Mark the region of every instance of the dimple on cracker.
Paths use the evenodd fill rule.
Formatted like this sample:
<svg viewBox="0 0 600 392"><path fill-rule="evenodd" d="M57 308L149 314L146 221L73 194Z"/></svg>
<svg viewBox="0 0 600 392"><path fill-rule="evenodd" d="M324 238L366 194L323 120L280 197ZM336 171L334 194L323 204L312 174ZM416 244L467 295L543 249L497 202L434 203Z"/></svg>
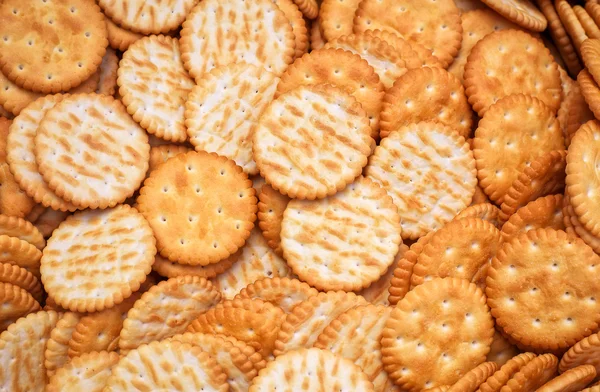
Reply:
<svg viewBox="0 0 600 392"><path fill-rule="evenodd" d="M355 14L361 0L346 0L342 1L336 0L323 0L320 6L319 13L319 18L321 21L321 27L323 31L324 38L328 41L332 41L340 37L346 36L353 33L353 24Z"/></svg>

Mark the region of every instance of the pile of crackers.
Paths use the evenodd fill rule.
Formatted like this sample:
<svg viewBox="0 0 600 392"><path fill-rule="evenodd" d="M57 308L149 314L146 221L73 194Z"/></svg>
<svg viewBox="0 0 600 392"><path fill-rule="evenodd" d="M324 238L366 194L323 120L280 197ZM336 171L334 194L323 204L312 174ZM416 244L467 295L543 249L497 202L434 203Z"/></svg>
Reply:
<svg viewBox="0 0 600 392"><path fill-rule="evenodd" d="M0 0L0 391L177 391L578 392L600 392L600 7L599 1L529 0Z"/></svg>

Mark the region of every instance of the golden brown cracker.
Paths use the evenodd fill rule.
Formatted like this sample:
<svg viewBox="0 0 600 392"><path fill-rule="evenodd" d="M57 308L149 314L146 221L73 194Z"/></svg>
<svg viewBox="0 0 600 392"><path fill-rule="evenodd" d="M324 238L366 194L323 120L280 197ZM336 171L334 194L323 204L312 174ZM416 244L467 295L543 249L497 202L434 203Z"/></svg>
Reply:
<svg viewBox="0 0 600 392"><path fill-rule="evenodd" d="M142 0L124 1L126 0L99 0L98 3L108 18L123 28L146 35L165 33L178 28L183 22L187 15L197 2L194 0L173 0L154 2L150 2Z"/></svg>
<svg viewBox="0 0 600 392"><path fill-rule="evenodd" d="M0 166L0 213L9 216L14 216L20 218L25 218L35 205L35 202L22 190L10 171L8 164L2 163Z"/></svg>
<svg viewBox="0 0 600 392"><path fill-rule="evenodd" d="M248 298L252 299L257 298L271 303L276 306L281 308L285 313L290 313L297 304L319 294L317 290L305 283L298 280L285 277L267 278L259 279L245 287L240 292L235 298Z"/></svg>
<svg viewBox="0 0 600 392"><path fill-rule="evenodd" d="M0 311L0 331L5 331L8 327L19 319L26 316L31 313L41 310L40 304L36 301L30 293L18 286L13 284L0 282L0 301L2 304Z"/></svg>
<svg viewBox="0 0 600 392"><path fill-rule="evenodd" d="M482 392L496 392L500 391L513 376L522 368L536 357L536 355L532 353L524 353L516 356L507 361L507 362L481 385L479 390Z"/></svg>
<svg viewBox="0 0 600 392"><path fill-rule="evenodd" d="M60 319L52 330L46 345L44 356L45 360L44 363L48 378L52 377L56 372L59 369L66 365L69 360L68 353L70 339L71 339L76 326L79 321L81 316L79 314L71 312L66 312Z"/></svg>
<svg viewBox="0 0 600 392"><path fill-rule="evenodd" d="M361 0L346 0L342 1L336 0L323 0L319 12L319 21L320 19L324 38L328 41L332 41L340 37L349 35L353 33L353 28L354 16Z"/></svg>
<svg viewBox="0 0 600 392"><path fill-rule="evenodd" d="M482 0L482 2L509 20L527 29L540 32L545 30L547 26L547 21L545 16L536 7L530 0Z"/></svg>
<svg viewBox="0 0 600 392"><path fill-rule="evenodd" d="M0 263L0 282L14 285L25 290L33 296L35 300L41 303L43 294L42 293L42 287L40 282L32 273L21 267L7 263Z"/></svg>
<svg viewBox="0 0 600 392"><path fill-rule="evenodd" d="M518 348L510 343L507 339L502 336L502 334L496 331L488 354L485 360L498 364L498 366L502 366L514 357L518 355L520 352Z"/></svg>
<svg viewBox="0 0 600 392"><path fill-rule="evenodd" d="M466 218L477 218L488 221L500 230L501 224L499 217L500 212L499 208L494 205L490 203L479 203L477 204L473 204L462 211L455 216L454 220Z"/></svg>
<svg viewBox="0 0 600 392"><path fill-rule="evenodd" d="M552 354L544 354L538 356L530 361L524 366L506 383L506 387L502 388L507 392L524 392L538 389L555 375L558 361L556 357Z"/></svg>
<svg viewBox="0 0 600 392"><path fill-rule="evenodd" d="M273 189L270 185L265 184L261 187L261 191L258 196L259 200L258 205L258 224L267 243L278 255L282 256L283 252L281 245L280 233L284 212L290 200L290 198Z"/></svg>
<svg viewBox="0 0 600 392"><path fill-rule="evenodd" d="M542 392L577 392L589 384L596 376L596 368L591 365L583 365L570 369L541 386L537 391Z"/></svg>
<svg viewBox="0 0 600 392"><path fill-rule="evenodd" d="M522 232L545 227L549 227L558 230L565 230L564 219L562 211L563 203L563 195L549 195L537 199L518 209L504 224L501 232L505 240Z"/></svg>

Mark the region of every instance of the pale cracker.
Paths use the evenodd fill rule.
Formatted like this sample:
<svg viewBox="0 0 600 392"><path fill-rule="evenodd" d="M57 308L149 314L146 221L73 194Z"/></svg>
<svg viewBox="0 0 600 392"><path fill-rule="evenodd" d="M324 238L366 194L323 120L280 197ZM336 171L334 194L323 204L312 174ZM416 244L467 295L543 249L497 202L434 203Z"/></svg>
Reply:
<svg viewBox="0 0 600 392"><path fill-rule="evenodd" d="M36 301L30 293L18 286L13 284L0 282L0 303L2 303L2 307L0 309L0 331L6 330L9 326L22 317L24 317L33 312L41 310L40 304Z"/></svg>
<svg viewBox="0 0 600 392"><path fill-rule="evenodd" d="M252 299L257 298L271 303L280 308L286 313L290 313L296 305L319 293L317 290L307 284L296 279L273 277L275 278L267 278L259 279L245 287L240 292L235 298L248 298Z"/></svg>
<svg viewBox="0 0 600 392"><path fill-rule="evenodd" d="M302 13L294 1L290 0L272 0L284 14L291 25L295 40L295 50L294 59L302 56L303 54L308 52L309 40L307 25L307 22L304 18Z"/></svg>
<svg viewBox="0 0 600 392"><path fill-rule="evenodd" d="M376 305L381 305L390 306L390 301L389 299L390 295L389 290L391 286L391 281L394 277L394 273L399 264L404 258L405 254L408 252L409 248L406 244L401 244L392 264L389 267L386 273L368 287L358 292L357 294L362 296L369 302Z"/></svg>
<svg viewBox="0 0 600 392"><path fill-rule="evenodd" d="M68 351L71 338L76 326L80 319L80 315L72 312L66 312L60 319L50 333L50 337L47 342L44 355L44 363L48 378L52 377L58 369L62 368L69 360Z"/></svg>
<svg viewBox="0 0 600 392"><path fill-rule="evenodd" d="M120 357L117 353L104 351L98 352L87 353L73 359L65 366L57 371L54 376L50 377L46 390L48 392L78 392L82 391L91 392L102 392L111 373L112 368L119 361Z"/></svg>
<svg viewBox="0 0 600 392"><path fill-rule="evenodd" d="M442 63L437 57L433 56L431 50L416 42L406 40L392 32L375 29L376 30L367 30L363 33L375 36L385 41L397 51L405 62L409 70L426 66L429 67L437 67L444 68Z"/></svg>

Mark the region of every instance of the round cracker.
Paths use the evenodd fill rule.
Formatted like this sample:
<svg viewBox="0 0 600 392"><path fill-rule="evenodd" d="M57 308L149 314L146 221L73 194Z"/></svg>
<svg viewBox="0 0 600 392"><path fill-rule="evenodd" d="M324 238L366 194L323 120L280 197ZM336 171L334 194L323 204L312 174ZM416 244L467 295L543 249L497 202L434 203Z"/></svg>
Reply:
<svg viewBox="0 0 600 392"><path fill-rule="evenodd" d="M416 42L431 50L433 55L439 59L446 69L458 52L462 39L462 29L459 10L453 0L430 0L424 4L422 0L407 0L400 2L396 2L389 0L365 0L360 3L354 19L354 33L377 29L390 31L411 42Z"/></svg>
<svg viewBox="0 0 600 392"><path fill-rule="evenodd" d="M298 280L285 277L275 277L273 278L265 278L257 280L243 288L235 298L246 298L253 299L257 298L269 302L278 307L287 313L291 313L295 306L311 297L315 296L319 293L315 288L311 287L307 284Z"/></svg>
<svg viewBox="0 0 600 392"><path fill-rule="evenodd" d="M38 98L42 96L42 94L36 93L22 88L12 82L0 71L0 104L2 108L14 115L18 115L25 107Z"/></svg>
<svg viewBox="0 0 600 392"><path fill-rule="evenodd" d="M480 203L476 204L473 204L457 214L454 220L457 220L467 218L478 218L489 222L499 229L500 229L501 225L499 218L500 211L499 208L492 204L488 203Z"/></svg>
<svg viewBox="0 0 600 392"><path fill-rule="evenodd" d="M57 304L72 311L83 312L99 311L120 303L138 289L150 271L156 252L155 241L150 227L141 214L127 205L122 205L112 209L102 210L87 210L70 216L54 233L43 252L40 269L44 286L47 292L56 300ZM114 247L119 247L119 252L114 251Z"/></svg>
<svg viewBox="0 0 600 392"><path fill-rule="evenodd" d="M186 128L184 124L185 103L194 83L183 67L181 59L179 40L166 36L160 35L141 38L131 45L124 54L119 66L117 82L121 99L127 108L128 113L148 132L163 139L175 142L182 142L187 139Z"/></svg>
<svg viewBox="0 0 600 392"><path fill-rule="evenodd" d="M481 1L507 19L517 24L526 29L540 32L545 30L547 26L547 20L543 13L534 5L528 0L483 0Z"/></svg>
<svg viewBox="0 0 600 392"><path fill-rule="evenodd" d="M181 276L196 276L209 279L214 277L230 268L237 260L241 252L240 250L234 254L216 263L213 263L205 266L197 265L187 265L174 262L164 258L158 254L155 257L155 261L152 269L160 275L169 278Z"/></svg>
<svg viewBox="0 0 600 392"><path fill-rule="evenodd" d="M593 235L581 224L576 215L570 202L570 198L567 192L563 199L563 209L564 223L566 227L566 232L569 234L580 238L598 254L600 254L600 238Z"/></svg>
<svg viewBox="0 0 600 392"><path fill-rule="evenodd" d="M393 47L395 51L399 53L401 57L405 62L408 69L413 69L423 67L437 67L444 68L443 64L437 57L433 56L431 50L416 42L406 40L394 33L377 29L373 30L370 29L363 32L365 34L372 35L383 40Z"/></svg>
<svg viewBox="0 0 600 392"><path fill-rule="evenodd" d="M559 109L557 118L563 131L566 147L568 148L572 140L578 129L588 121L595 119L594 115L587 104L578 84L576 84L568 93L561 104Z"/></svg>
<svg viewBox="0 0 600 392"><path fill-rule="evenodd" d="M527 33L519 30L502 30L490 34L481 39L473 48L465 66L464 83L469 101L475 111L481 116L495 103L502 98L512 94L527 94L537 98L547 105L555 114L558 109L561 99L561 82L558 67L550 52L539 39L533 37Z"/></svg>
<svg viewBox="0 0 600 392"><path fill-rule="evenodd" d="M590 15L586 10L586 9L581 6L577 5L573 7L573 11L579 21L585 32L588 37L593 38L600 38L600 30Z"/></svg>
<svg viewBox="0 0 600 392"><path fill-rule="evenodd" d="M145 182L137 201L140 212L145 216L153 230L157 241L157 247L162 256L172 261L188 265L198 265L205 266L220 261L234 253L243 246L253 227L256 218L257 202L252 184L240 167L232 161L213 153L199 152L189 152L173 157L153 171ZM179 173L175 178L172 173Z"/></svg>
<svg viewBox="0 0 600 392"><path fill-rule="evenodd" d="M44 356L45 359L44 363L48 378L51 378L56 372L58 370L65 366L69 360L68 352L69 346L69 342L80 319L80 315L72 312L66 312L60 319L52 330L46 345Z"/></svg>
<svg viewBox="0 0 600 392"><path fill-rule="evenodd" d="M519 234L520 233L535 229L548 227L557 230L565 230L564 219L562 211L563 203L563 195L549 195L537 199L518 209L508 220L502 227L502 236L506 240Z"/></svg>
<svg viewBox="0 0 600 392"><path fill-rule="evenodd" d="M587 69L584 69L578 74L577 79L581 92L586 102L589 106L589 108L596 117L600 117L600 88L594 80L592 76Z"/></svg>
<svg viewBox="0 0 600 392"><path fill-rule="evenodd" d="M498 369L498 364L491 362L484 362L468 372L447 390L449 392L474 392L479 389L479 386Z"/></svg>
<svg viewBox="0 0 600 392"><path fill-rule="evenodd" d="M50 237L53 232L70 214L69 212L57 211L50 208L45 208L45 209L35 222L34 225L42 234L46 238Z"/></svg>
<svg viewBox="0 0 600 392"><path fill-rule="evenodd" d="M500 391L513 376L522 368L536 357L536 355L532 353L524 353L516 356L507 361L504 365L486 380L478 389L482 392L496 392Z"/></svg>
<svg viewBox="0 0 600 392"><path fill-rule="evenodd" d="M298 200L292 200L285 210L281 232L281 243L285 260L300 279L322 291L335 290L356 291L367 287L385 273L393 261L402 241L401 234L400 217L392 199L383 188L369 178L361 177L342 191L331 197L314 202Z"/></svg>
<svg viewBox="0 0 600 392"><path fill-rule="evenodd" d="M493 362L497 364L498 366L502 366L506 363L511 359L519 354L520 352L518 348L510 343L507 339L503 337L501 333L495 331L493 340L490 349L485 361Z"/></svg>
<svg viewBox="0 0 600 392"><path fill-rule="evenodd" d="M7 263L21 267L31 271L39 269L42 252L33 245L28 242L15 237L11 237L6 235L0 235L0 263Z"/></svg>
<svg viewBox="0 0 600 392"><path fill-rule="evenodd" d="M318 17L319 11L319 3L317 3L317 0L294 0L294 2L298 7L304 16L309 19L314 19Z"/></svg>
<svg viewBox="0 0 600 392"><path fill-rule="evenodd" d="M0 214L0 235L5 235L18 238L28 242L35 246L40 250L44 248L46 243L43 236L36 227L32 225L29 221L17 217L4 215Z"/></svg>
<svg viewBox="0 0 600 392"><path fill-rule="evenodd" d="M191 151L189 147L180 145L172 144L165 144L167 145L154 146L150 148L148 173L158 168L161 164L165 162L169 159L178 155L184 153Z"/></svg>
<svg viewBox="0 0 600 392"><path fill-rule="evenodd" d="M139 390L150 390L213 391L228 392L227 376L223 370L213 358L199 347L188 344L170 340L159 342L153 342L131 351L114 366L106 384L104 391L108 392L127 391L134 387ZM158 359L164 366L156 367Z"/></svg>
<svg viewBox="0 0 600 392"><path fill-rule="evenodd" d="M119 345L120 353L124 354L144 344L165 339L184 332L189 324L220 301L221 295L217 289L206 279L194 276L181 276L164 281L150 288L134 305L123 322L123 326L120 333Z"/></svg>
<svg viewBox="0 0 600 392"><path fill-rule="evenodd" d="M260 67L243 63L234 63L217 67L210 72L204 74L198 84L193 88L185 105L185 123L191 144L199 151L214 152L235 161L248 174L257 174L258 170L252 156L252 133L255 128L262 113L273 99L279 81L278 77Z"/></svg>
<svg viewBox="0 0 600 392"><path fill-rule="evenodd" d="M311 22L309 46L311 50L315 50L322 49L326 42L323 36L320 26L320 17Z"/></svg>
<svg viewBox="0 0 600 392"><path fill-rule="evenodd" d="M326 293L321 292L317 295L311 297L295 306L280 327L275 345L274 353L277 357L293 350L312 347L320 335L330 322L346 311L357 306L369 304L365 299L351 292L335 291L330 291Z"/></svg>
<svg viewBox="0 0 600 392"><path fill-rule="evenodd" d="M108 18L123 28L143 35L166 33L179 27L183 22L190 11L196 4L198 0L171 0L165 1L125 0L99 0L98 3Z"/></svg>
<svg viewBox="0 0 600 392"><path fill-rule="evenodd" d="M536 390L540 392L577 392L588 385L596 376L596 368L592 365L582 365L569 370L551 380Z"/></svg>
<svg viewBox="0 0 600 392"><path fill-rule="evenodd" d="M303 85L279 96L263 112L253 136L253 147L254 159L262 175L272 187L293 198L313 200L330 196L343 189L360 174L374 145L366 113L352 96L335 87L327 85ZM305 55L299 61L306 59L311 55ZM284 75L281 84L286 80Z"/></svg>
<svg viewBox="0 0 600 392"><path fill-rule="evenodd" d="M278 75L282 73L293 60L295 52L295 43L293 30L284 13L270 0L241 1L237 0L203 0L196 5L188 15L181 31L181 48L183 64L192 77L199 83L203 74L218 66L241 61L261 67Z"/></svg>
<svg viewBox="0 0 600 392"><path fill-rule="evenodd" d="M20 318L24 317L33 312L41 310L40 304L36 301L30 293L18 286L13 284L0 282L0 303L2 303L2 307L0 309L0 331L4 331L12 324Z"/></svg>
<svg viewBox="0 0 600 392"><path fill-rule="evenodd" d="M385 325L381 341L384 367L394 382L403 388L412 390L425 389L443 385L451 385L458 381L467 371L484 362L486 356L489 351L494 331L494 324L482 291L474 284L462 279L450 278L437 278L420 285L410 292L396 305Z"/></svg>
<svg viewBox="0 0 600 392"><path fill-rule="evenodd" d="M118 25L113 22L110 18L105 18L107 27L107 37L110 47L123 52L127 50L129 46L135 42L143 37L143 35L124 29Z"/></svg>
<svg viewBox="0 0 600 392"><path fill-rule="evenodd" d="M507 392L524 392L536 390L548 381L553 378L556 373L558 359L552 354L544 354L536 357L530 361L524 366L508 381L503 389Z"/></svg>
<svg viewBox="0 0 600 392"><path fill-rule="evenodd" d="M475 160L466 140L450 128L438 123L424 122L401 127L398 131L394 131L381 141L370 160L365 172L366 176L378 182L393 198L401 217L402 235L404 239L417 239L425 234L442 226L470 204L477 183L476 178Z"/></svg>
<svg viewBox="0 0 600 392"><path fill-rule="evenodd" d="M272 0L284 14L291 25L295 40L295 50L294 59L299 57L308 52L309 40L307 25L302 13L294 1L290 0Z"/></svg>
<svg viewBox="0 0 600 392"><path fill-rule="evenodd" d="M543 102L536 98L520 94L506 97L500 100L490 108L479 122L478 127L475 132L473 153L477 162L477 176L484 191L495 203L501 203L513 183L518 177L521 170L530 164L537 157L551 151L564 149L564 144L562 132L554 114Z"/></svg>
<svg viewBox="0 0 600 392"><path fill-rule="evenodd" d="M297 350L283 354L267 364L266 368L260 371L258 376L254 379L248 391L252 392L271 391L281 388L285 390L299 390L303 388L307 390L347 390L365 392L374 392L373 384L369 380L366 374L362 372L360 368L349 360L335 355L328 351L315 348Z"/></svg>
<svg viewBox="0 0 600 392"><path fill-rule="evenodd" d="M102 13L95 3L85 0L28 2L24 3L17 0L6 0L0 6L0 14L3 20L0 30L0 67L3 74L20 87L33 91L45 93L55 93L68 90L79 85L95 73L101 62L108 44L106 26Z"/></svg>
<svg viewBox="0 0 600 392"><path fill-rule="evenodd" d="M556 11L565 29L571 38L576 50L579 51L582 44L588 37L571 6L566 0L555 0Z"/></svg>
<svg viewBox="0 0 600 392"><path fill-rule="evenodd" d="M29 271L16 265L14 265L7 263L0 263L0 282L14 285L27 291L36 301L41 302L42 300L42 286L39 280Z"/></svg>
<svg viewBox="0 0 600 392"><path fill-rule="evenodd" d="M22 190L10 171L9 165L5 163L0 163L0 214L25 218L31 211L35 205L35 202Z"/></svg>
<svg viewBox="0 0 600 392"><path fill-rule="evenodd" d="M408 245L401 244L392 264L389 267L386 273L368 287L358 292L357 294L362 296L369 302L376 305L381 305L390 306L390 301L389 299L390 295L389 290L391 286L391 280L394 279L394 273L400 263L404 258L409 249Z"/></svg>
<svg viewBox="0 0 600 392"><path fill-rule="evenodd" d="M523 345L541 350L559 350L567 348L593 331L600 320L600 315L597 311L599 304L595 297L600 285L592 274L600 262L600 258L582 241L562 231L546 228L522 233L502 245L488 271L486 294L497 324L510 338ZM584 275L580 271L588 271Z"/></svg>
<svg viewBox="0 0 600 392"><path fill-rule="evenodd" d="M118 363L120 356L116 353L103 351L99 352L87 353L75 358L56 372L54 376L50 377L46 390L48 392L76 392L84 390L88 392L102 392L111 373L112 368Z"/></svg>
<svg viewBox="0 0 600 392"><path fill-rule="evenodd" d="M323 35L326 41L333 41L338 38L352 34L353 30L354 16L361 0L346 0L342 1L338 0L323 0L320 6L319 14L319 18L321 22L321 27L323 31Z"/></svg>
<svg viewBox="0 0 600 392"><path fill-rule="evenodd" d="M562 374L571 369L577 368L583 365L593 365L598 372L600 369L600 357L598 354L600 351L600 333L596 333L584 338L572 346L562 357L559 364L559 370ZM599 379L596 376L596 381Z"/></svg>
<svg viewBox="0 0 600 392"><path fill-rule="evenodd" d="M424 67L410 70L396 80L393 87L389 89L384 97L381 115L380 134L382 138L388 136L390 132L398 130L413 123L426 122L436 122L447 126L466 138L471 134L473 113L465 95L464 89L460 81L446 70L439 68Z"/></svg>
<svg viewBox="0 0 600 392"><path fill-rule="evenodd" d="M278 255L282 256L283 252L281 245L281 240L280 236L281 228L284 212L290 200L290 198L273 189L270 185L264 183L258 196L259 200L258 207L258 224L267 243Z"/></svg>

